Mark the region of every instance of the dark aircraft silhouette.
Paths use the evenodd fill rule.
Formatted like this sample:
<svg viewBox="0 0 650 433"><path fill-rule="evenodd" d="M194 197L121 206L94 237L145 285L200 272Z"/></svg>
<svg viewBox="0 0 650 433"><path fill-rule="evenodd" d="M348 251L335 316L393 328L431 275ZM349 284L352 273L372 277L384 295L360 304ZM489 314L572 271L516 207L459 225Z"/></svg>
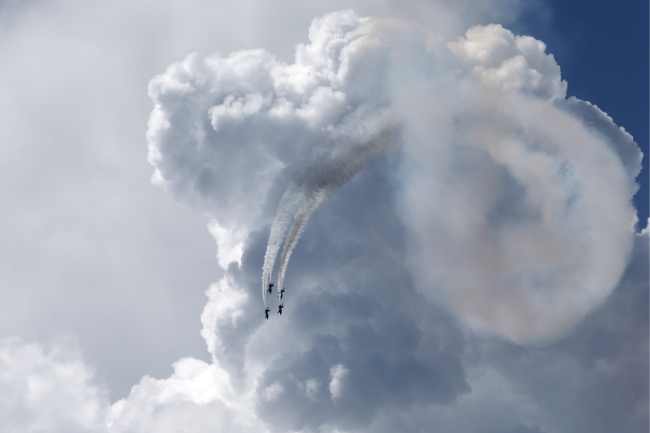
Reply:
<svg viewBox="0 0 650 433"><path fill-rule="evenodd" d="M283 297L283 293L285 292L285 288L283 288L280 292L280 299L284 298Z"/></svg>
<svg viewBox="0 0 650 433"><path fill-rule="evenodd" d="M265 317L267 321L269 318L269 314L270 310L269 308L265 308Z"/></svg>
<svg viewBox="0 0 650 433"><path fill-rule="evenodd" d="M283 303L282 305L281 303L278 307L278 314L282 315L282 310L284 307Z"/></svg>
<svg viewBox="0 0 650 433"><path fill-rule="evenodd" d="M269 294L272 293L272 289L274 285L274 284L275 283L271 282L268 287L268 290L267 291Z"/></svg>

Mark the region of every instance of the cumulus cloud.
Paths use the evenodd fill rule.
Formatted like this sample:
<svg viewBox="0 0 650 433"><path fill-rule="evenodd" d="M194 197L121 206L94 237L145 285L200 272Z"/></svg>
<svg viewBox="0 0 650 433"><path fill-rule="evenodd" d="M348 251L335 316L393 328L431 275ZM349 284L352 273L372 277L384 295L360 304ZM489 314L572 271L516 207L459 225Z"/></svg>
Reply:
<svg viewBox="0 0 650 433"><path fill-rule="evenodd" d="M25 343L16 338L0 341L0 422L7 433L30 432L53 432L57 431L78 432L108 432L104 420L108 406L107 389L98 385L94 372L84 362L72 342L61 342L48 349L36 343Z"/></svg>
<svg viewBox="0 0 650 433"><path fill-rule="evenodd" d="M594 105L566 96L567 85L554 58L540 40L516 35L499 25L475 26L453 39L404 21L361 18L349 10L315 19L309 31L310 43L298 45L294 63L287 63L262 50L234 52L227 56L191 54L151 81L150 95L156 104L149 123L149 159L156 169L153 181L171 190L178 199L208 212L226 276L207 291L209 301L202 316L203 332L215 365L228 374L232 394L221 401L247 401L252 411L247 415L273 431L386 431L387 425L408 430L420 425L454 426L459 413L471 413L500 431L546 432L557 427L548 421L550 403L535 404L535 395L523 391L517 378L475 362L459 322L515 342L551 340L565 334L608 298L623 275L634 241L635 212L630 203L640 165L640 151L630 136ZM258 282L269 283L281 244L280 279L288 282L285 314L264 322ZM466 432L483 431L480 423L467 419ZM295 247L293 271L284 274ZM508 391L493 399L495 389Z"/></svg>
<svg viewBox="0 0 650 433"><path fill-rule="evenodd" d="M348 432L441 431L529 433L612 431L617 422L631 431L647 431L647 387L647 378L647 300L647 234L633 235L634 211L630 204L641 155L632 138L596 106L567 96L560 69L541 41L512 33L500 25L476 26L462 32L438 32L401 20L364 18L349 10L322 16L311 24L308 42L298 46L292 64L260 49L206 55L192 53L150 81L149 93L155 105L148 124L149 160L155 167L153 180L181 201L209 214L223 276L206 290L207 301L200 320L210 359L181 358L167 378L143 377L126 396L111 404L89 367L68 344L51 350L13 340L0 345L0 397L8 410L2 414L14 431L203 432ZM282 278L287 284L285 313L264 320L260 278L270 278L278 253ZM479 3L463 1L448 7L471 8ZM622 403L606 395L617 386ZM550 340L570 332L566 340Z"/></svg>
<svg viewBox="0 0 650 433"><path fill-rule="evenodd" d="M257 431L264 431L247 409L246 403L242 403L242 399L233 393L228 376L216 363L210 364L187 357L174 364L174 373L168 379L156 379L146 376L133 388L129 396L113 404L105 421L111 432L172 432L187 431L206 432L210 431L237 432L249 431L253 428ZM270 390L269 394L277 393L277 390Z"/></svg>
<svg viewBox="0 0 650 433"><path fill-rule="evenodd" d="M518 36L499 25L475 26L453 41L395 20L368 20L346 10L314 20L310 30L310 43L297 46L295 63L285 64L262 50L235 52L227 57L191 55L151 82L150 94L156 104L149 125L150 162L156 167L155 181L170 188L180 199L200 205L215 218L214 227L246 233L263 226L282 183L293 177L279 204L271 232L263 268L263 297L281 245L284 241L278 281L282 286L291 253L312 217L329 195L387 152L387 144L376 151L377 137L390 145L401 144L402 169L396 176L401 188L402 217L409 230L414 277L420 290L431 299L444 302L475 327L519 341L558 337L607 298L623 273L631 246L635 214L631 201L642 156L631 137L595 106L573 98L566 100L566 82L561 79L560 68L542 42L527 36ZM384 131L399 131L403 134L379 135Z"/></svg>
<svg viewBox="0 0 650 433"><path fill-rule="evenodd" d="M290 322L270 321L248 333L243 319L256 314L258 305L228 302L234 294L249 299L257 296L256 284L242 291L233 287L246 285L263 254L264 238L244 254L241 273L231 266L229 285L214 295L205 310L230 303L212 316L223 330L218 336L225 348L211 363L185 357L174 364L174 371L167 379L143 378L134 386L129 396L110 405L102 386L71 343L61 343L49 349L16 340L5 340L0 351L2 420L7 431L138 432L221 431L234 433L251 431L350 432L384 433L425 429L447 431L517 433L642 431L647 431L648 269L648 238L646 233L635 237L634 258L615 293L568 338L545 347L524 347L502 340L472 336L467 343L443 313L425 306L414 291L394 300L390 309L380 298L391 294L391 283L382 288L380 280L390 278L391 271L378 275L377 291L349 291L338 285L332 294L311 286L308 293L293 300L295 312L283 318ZM238 367L220 361L227 359L228 346L239 341L246 345ZM375 254L375 244L343 272L348 282L356 267ZM445 380L462 380L465 384L453 392L443 384ZM376 177L355 186L361 190L378 181ZM328 232L328 227L315 221L314 229ZM327 270L341 267L337 261L330 260ZM312 280L306 272L299 280L302 284ZM427 375L426 363L437 374ZM334 201L335 213L344 211Z"/></svg>

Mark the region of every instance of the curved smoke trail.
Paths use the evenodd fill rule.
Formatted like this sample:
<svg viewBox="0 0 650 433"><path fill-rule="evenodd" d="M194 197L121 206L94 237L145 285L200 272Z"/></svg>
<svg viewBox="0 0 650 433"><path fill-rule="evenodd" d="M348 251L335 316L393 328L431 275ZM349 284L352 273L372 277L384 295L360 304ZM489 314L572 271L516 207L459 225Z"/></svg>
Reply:
<svg viewBox="0 0 650 433"><path fill-rule="evenodd" d="M309 198L302 206L296 215L286 237L280 262L278 277L278 287L282 287L290 258L296 245L313 216L323 203L336 191L362 171L379 160L391 150L396 142L397 132L395 128L390 128L371 141L358 146L352 146L343 154L337 155L320 162L320 172L323 176L319 176L318 170L314 171L308 166L306 171L313 176L310 180L315 182L315 187Z"/></svg>
<svg viewBox="0 0 650 433"><path fill-rule="evenodd" d="M352 139L348 136L341 139L334 147L330 153L325 155L321 151L297 175L288 190L301 190L302 203L298 208L294 207L290 209L293 214L291 226L284 229L285 236L278 276L278 290L283 287L285 274L293 251L312 218L321 206L328 200L331 195L358 174L374 163L378 161L394 148L397 138L397 128L390 125L377 132L369 134L364 130L366 140L360 141ZM289 209L279 209L278 214L282 219Z"/></svg>
<svg viewBox="0 0 650 433"><path fill-rule="evenodd" d="M284 193L281 200L274 220L271 229L263 266L263 282L262 289L264 304L266 308L266 298L267 288L270 282L273 268L281 245L296 213L305 199L302 192L292 183ZM277 290L280 290L278 286Z"/></svg>
<svg viewBox="0 0 650 433"><path fill-rule="evenodd" d="M266 292L280 246L284 240L284 246L280 261L277 290L282 289L287 267L293 250L313 216L323 203L337 190L359 173L386 155L394 146L397 140L397 130L392 119L392 114L387 110L382 110L352 126L347 126L333 132L330 146L316 149L311 158L296 175L282 198L272 226L263 267L263 297L266 306Z"/></svg>
<svg viewBox="0 0 650 433"><path fill-rule="evenodd" d="M289 259L297 242L302 235L305 229L309 223L312 217L321 205L328 197L332 191L317 189L312 195L303 205L298 212L287 236L280 261L280 268L278 274L278 287L283 287L283 283Z"/></svg>

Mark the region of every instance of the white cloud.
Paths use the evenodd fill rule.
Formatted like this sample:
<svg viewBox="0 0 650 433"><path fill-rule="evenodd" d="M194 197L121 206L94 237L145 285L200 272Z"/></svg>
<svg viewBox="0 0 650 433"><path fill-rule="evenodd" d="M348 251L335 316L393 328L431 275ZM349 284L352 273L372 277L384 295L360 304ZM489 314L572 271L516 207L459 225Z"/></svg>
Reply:
<svg viewBox="0 0 650 433"><path fill-rule="evenodd" d="M266 220L260 212L273 202L273 190L301 160L309 148L331 136L342 144L330 148L317 146L281 200L265 259L263 285L267 285L281 241L287 236L277 283L282 285L288 259L311 216L334 190L366 166L362 164L349 175L345 163L354 163L357 154L373 147L374 141L364 137L357 139L346 124L362 119L365 130L399 127L403 135L402 212L414 245L413 271L421 290L431 299L442 299L475 326L519 341L560 336L606 298L623 273L631 246L634 211L630 203L639 166L639 149L598 109L573 99L565 102L566 84L552 55L545 53L545 44L530 37L518 36L498 25L471 27L465 35L447 43L418 28L388 20L370 21L347 10L316 19L310 28L310 43L298 46L295 64L285 64L262 50L199 57L194 53L153 80L149 91L156 105L149 126L150 161L156 166L157 176L183 200L199 205L241 234L257 229ZM288 118L270 114L278 99ZM377 106L396 114L384 118L373 113ZM625 158L628 172L612 149ZM372 84L361 85L357 76Z"/></svg>
<svg viewBox="0 0 650 433"><path fill-rule="evenodd" d="M480 432L612 431L612 419L626 431L642 431L647 414L647 377L647 284L647 242L631 241L629 199L640 164L639 146L600 109L582 100L564 99L566 87L557 64L540 40L515 35L501 26L479 26L519 2L458 1L365 3L391 20L364 19L350 11L325 16L313 22L309 43L304 30L310 20L344 2L203 2L118 1L84 5L64 0L8 10L0 3L2 119L2 203L1 328L40 342L69 329L79 333L81 350L68 343L43 346L9 339L0 346L0 419L9 431L83 431L114 432L245 431L374 432L430 430ZM372 165L338 170L342 187L313 219L295 253L287 279L286 311L264 320L259 275L270 222L287 185L318 167L318 155L345 162L381 131L387 118L401 126L401 150ZM191 50L195 50L153 81L151 91L160 106L150 119L150 159L157 164L156 180L180 199L210 214L209 230L217 244L217 264L203 218L193 218L146 183L152 169L145 162L143 130L150 107L145 82ZM573 328L567 340L528 348L466 331L455 314L486 330L520 340ZM622 270L631 244L633 262L618 288L608 296ZM551 267L553 282L579 282L554 288L538 276ZM525 282L530 290L494 291L513 282ZM203 290L209 299L198 322ZM451 312L440 309L441 293ZM551 303L551 314L538 306ZM575 291L580 283L592 291Z"/></svg>
<svg viewBox="0 0 650 433"><path fill-rule="evenodd" d="M146 376L133 388L129 396L113 404L106 420L111 432L177 432L186 431L207 432L216 430L226 432L242 432L252 428L263 431L238 400L229 381L228 376L216 363L208 364L198 360L187 358L174 363L174 373L168 379L156 379Z"/></svg>
<svg viewBox="0 0 650 433"><path fill-rule="evenodd" d="M330 369L330 376L329 389L333 402L341 398L344 391L345 381L350 371L341 364L337 364Z"/></svg>
<svg viewBox="0 0 650 433"><path fill-rule="evenodd" d="M478 26L470 28L463 36L448 44L452 52L456 55L461 67L475 75L486 85L495 85L507 90L516 91L537 96L546 99L566 98L567 83L561 79L560 70L552 54L546 53L546 44L529 36L517 36L497 23L486 26Z"/></svg>
<svg viewBox="0 0 650 433"><path fill-rule="evenodd" d="M272 401L277 400L282 394L284 390L284 388L278 381L274 382L269 386L264 389L264 395L267 400Z"/></svg>
<svg viewBox="0 0 650 433"><path fill-rule="evenodd" d="M0 345L0 421L3 431L8 433L29 432L108 432L103 422L107 410L108 402L106 390L96 384L95 372L86 366L72 343L63 342L47 349L38 344L24 343L17 338L1 340Z"/></svg>
<svg viewBox="0 0 650 433"><path fill-rule="evenodd" d="M210 352L214 357L218 357L218 354L229 349L228 347L224 347L224 342L220 340L219 335L228 328L235 328L240 320L242 320L245 313L244 307L250 303L249 297L244 291L237 287L230 276L227 275L219 281L211 285L206 292L208 301L201 315L201 319L203 326L201 333L207 344Z"/></svg>
<svg viewBox="0 0 650 433"><path fill-rule="evenodd" d="M218 222L211 220L208 224L208 229L214 238L217 245L217 262L221 268L226 269L230 263L236 262L241 264L241 256L242 256L246 233L235 228L228 229L228 228L220 226Z"/></svg>
<svg viewBox="0 0 650 433"><path fill-rule="evenodd" d="M295 64L287 64L262 51L237 52L227 57L191 55L154 80L152 95L157 104L148 138L157 170L180 199L200 205L218 220L237 222L248 235L237 267L229 268L227 278L212 288L204 314L204 334L214 358L232 375L242 394L251 394L261 422L283 429L359 429L385 416L396 417L417 403L436 408L454 402L495 426L537 432L546 427L545 412L529 399L523 402L509 380L490 370L466 383L459 353L462 339L448 322L441 336L422 311L416 314L399 302L386 310L373 302L393 267L407 302L425 302L405 281L411 278L424 298L444 305L475 328L520 342L553 339L566 333L608 298L622 276L632 247L634 212L630 204L639 167L639 147L599 109L576 99L565 100L566 84L554 59L541 41L513 34L499 25L479 26L452 40L400 22L359 19L348 11L317 19L310 28L310 44L298 46ZM396 249L380 270L377 256L363 266L351 255L350 271L317 257L320 275L333 268L337 277L323 282L299 273L298 294L290 287L286 314L261 322L258 272L250 265L261 257L265 218L273 208L295 172L276 218L286 230L271 235L273 248L277 236L299 237L323 198L303 192L305 202L288 194L313 175L322 187L339 186L352 178L337 174L337 162L353 160L349 149L369 147L371 140L348 125L379 108L392 114L386 118L376 115L362 127L372 131L399 124L401 150L365 176L389 176L398 207L386 207L372 180L358 180L335 208L354 216L351 223L315 221L318 249L327 244L357 245L356 255L379 251L360 229L366 211L389 229L376 236ZM268 156L274 161L244 200L238 184L228 190L230 173L249 173L241 165ZM335 317L341 305L321 293L322 285L343 298L358 294L360 305ZM201 190L201 177L209 165L228 164L228 174L221 179L218 169L209 189ZM380 308L383 315L398 314L389 327L377 312L357 323L357 315L366 308ZM489 417L488 395L501 387L507 392L493 405L501 414ZM189 94L185 86L155 87L178 80L204 91ZM329 134L342 144L321 146ZM366 210L353 202L367 193ZM485 392L468 391L485 380ZM214 205L231 201L238 197L237 207ZM397 228L395 211L402 220L404 233ZM517 422L506 418L510 410L516 410ZM329 397L321 391L320 383L328 383ZM288 226L298 220L297 236ZM410 255L405 267L399 252ZM324 314L318 302L330 305ZM176 136L192 142L169 141ZM356 78L367 77L367 88ZM370 211L383 205L381 215Z"/></svg>

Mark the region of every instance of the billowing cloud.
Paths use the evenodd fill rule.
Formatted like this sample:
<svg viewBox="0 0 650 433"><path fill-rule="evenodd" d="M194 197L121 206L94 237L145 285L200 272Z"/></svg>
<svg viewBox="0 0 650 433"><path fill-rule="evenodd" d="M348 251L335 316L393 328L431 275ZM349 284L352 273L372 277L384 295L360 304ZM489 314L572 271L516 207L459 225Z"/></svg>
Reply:
<svg viewBox="0 0 650 433"><path fill-rule="evenodd" d="M190 54L151 81L149 91L154 103L147 135L154 182L172 192L175 198L208 214L223 276L209 286L200 324L209 355L205 361L185 356L173 364L171 374L142 377L124 397L109 402L105 388L69 343L48 348L13 340L0 344L2 422L17 431L178 432L329 432L462 431L466 433L522 433L647 431L647 386L647 344L647 234L633 235L634 211L630 204L641 153L631 137L593 104L569 98L557 64L540 40L515 35L499 25L467 27L465 19L462 32L432 31L404 20L363 18L347 10L313 20L308 42L298 46L293 63L260 49L208 55ZM282 316L273 300L269 320L264 320L260 283L271 277L277 257L286 287ZM450 3L451 14L480 5L470 0Z"/></svg>
<svg viewBox="0 0 650 433"><path fill-rule="evenodd" d="M391 148L379 143L401 144L401 168L395 176L401 190L401 213L411 240L412 270L418 288L428 298L444 302L475 327L519 341L555 337L565 332L607 298L623 273L631 246L635 214L631 201L642 156L631 137L595 106L573 98L566 101L566 84L552 55L545 52L545 44L531 37L515 35L499 25L475 26L453 41L444 41L440 35L399 21L362 19L349 10L316 18L310 29L310 43L297 47L295 63L285 64L262 50L237 52L225 57L191 55L151 82L150 93L156 105L149 126L150 161L157 169L153 180L170 188L179 198L207 209L221 227L246 233L262 226L277 200L277 189L293 177L278 207L264 261L262 293L270 280L280 246L284 242L278 281L282 286L290 256L311 217L329 195Z"/></svg>
<svg viewBox="0 0 650 433"><path fill-rule="evenodd" d="M94 372L86 365L72 342L60 342L49 349L37 344L23 342L16 338L0 341L0 421L4 431L10 433L67 431L73 433L108 432L104 422L108 407L107 389L98 385Z"/></svg>
<svg viewBox="0 0 650 433"><path fill-rule="evenodd" d="M545 347L522 347L503 340L473 336L468 343L458 335L456 327L441 312L419 305L415 292L396 298L391 307L373 297L389 295L391 289L378 283L379 293L340 292L346 288L337 286L337 293L318 292L314 286L307 295L293 299L293 314L255 327L252 336L249 325L263 320L245 320L258 311L259 301L248 307L246 300L258 297L256 284L246 291L238 289L246 270L252 271L263 253L264 238L257 239L257 254L245 253L241 272L233 267L222 285L210 288L211 300L205 309L214 313L203 323L218 325L217 337L224 344L210 363L188 358L177 361L169 378L143 377L127 397L110 405L104 389L71 343L61 343L48 348L15 340L4 341L0 347L2 420L7 431L136 432L222 431L226 432L273 431L373 432L414 431L425 428L447 431L455 429L470 433L492 432L527 433L574 431L607 432L617 429L633 432L644 432L648 427L647 382L648 318L648 233L636 237L634 258L615 294L569 338ZM454 378L467 380L449 405L450 389L443 384ZM228 365L231 344L246 341L244 352L231 357L241 363ZM463 347L462 362L468 370L456 370L462 361L452 353ZM327 230L316 221L314 229ZM354 265L343 269L354 274ZM311 280L305 272L302 283ZM341 266L334 260L329 267Z"/></svg>
<svg viewBox="0 0 650 433"><path fill-rule="evenodd" d="M228 268L223 279L210 287L202 321L213 364L228 377L228 396L220 393L219 402L249 409L248 417L273 431L392 431L420 425L453 426L459 413L470 413L501 431L547 432L559 427L548 420L548 403L536 404L537 395L521 388L519 380L493 367L473 363L461 322L516 342L553 339L566 333L608 298L624 273L634 240L632 198L641 155L631 137L595 106L567 96L559 67L540 40L514 34L499 25L475 26L454 40L406 22L361 18L349 10L316 18L310 29L310 43L297 46L295 63L284 63L261 49L202 57L193 53L151 81L150 94L155 104L148 130L150 161L156 168L154 181L172 191L177 198L207 211L213 219L209 228L220 248L220 263ZM268 283L283 242L279 278L287 282L284 314L279 317L272 302L269 321L263 320L259 282ZM484 431L471 417L466 419L466 432ZM136 404L136 391L121 404ZM508 391L496 399L490 395L497 389ZM294 247L292 270L285 274Z"/></svg>

